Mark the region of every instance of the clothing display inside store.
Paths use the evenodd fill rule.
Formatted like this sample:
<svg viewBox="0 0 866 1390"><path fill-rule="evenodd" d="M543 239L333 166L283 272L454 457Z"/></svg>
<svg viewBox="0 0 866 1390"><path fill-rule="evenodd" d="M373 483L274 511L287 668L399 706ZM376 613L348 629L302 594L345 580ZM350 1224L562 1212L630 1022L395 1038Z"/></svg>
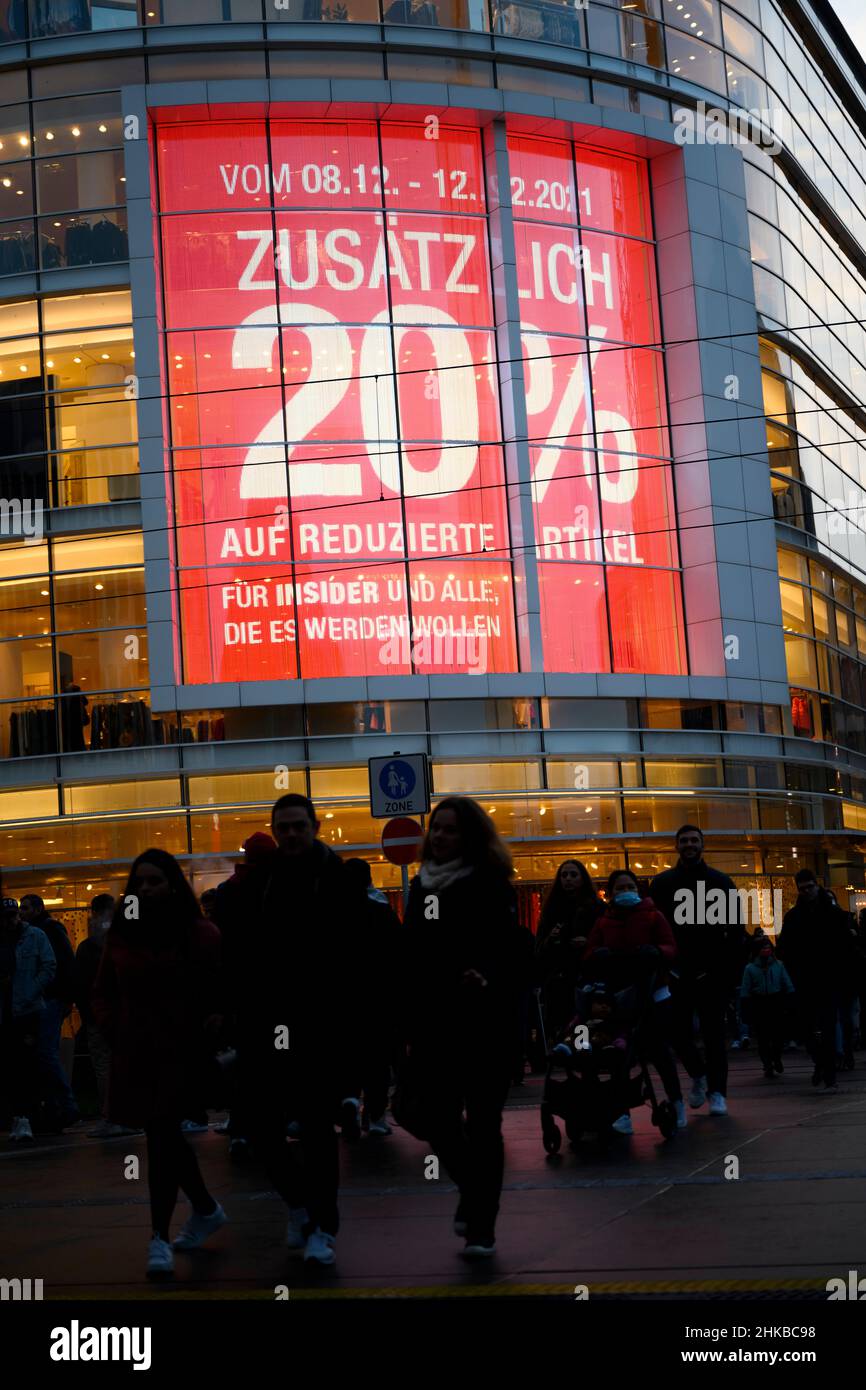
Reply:
<svg viewBox="0 0 866 1390"><path fill-rule="evenodd" d="M18 230L12 233L0 234L0 275L10 275L23 273L35 269L35 240L32 232L25 234Z"/></svg>
<svg viewBox="0 0 866 1390"><path fill-rule="evenodd" d="M41 708L35 705L13 712L10 718L9 737L9 757L30 757L57 753L57 732L54 711L50 708Z"/></svg>
<svg viewBox="0 0 866 1390"><path fill-rule="evenodd" d="M42 233L39 238L40 264L43 269L118 261L128 259L128 238L125 230L104 216L93 224L82 218L73 219L63 234ZM0 233L0 276L18 274L36 269L35 256L35 238L33 233L18 230L10 233ZM63 236L63 244L58 238L58 234Z"/></svg>
<svg viewBox="0 0 866 1390"><path fill-rule="evenodd" d="M46 37L63 34L88 31L92 28L89 0L33 0L31 8L31 36L36 37Z"/></svg>
<svg viewBox="0 0 866 1390"><path fill-rule="evenodd" d="M118 701L94 703L92 714L91 749L131 747L165 742L163 737L155 737L154 723L159 723L162 735L162 721L153 721L149 707L143 700Z"/></svg>
<svg viewBox="0 0 866 1390"><path fill-rule="evenodd" d="M215 741L225 741L225 722L223 714L209 718L202 718L197 721L194 728L184 726L182 738L182 742L196 742L201 743Z"/></svg>
<svg viewBox="0 0 866 1390"><path fill-rule="evenodd" d="M70 224L65 233L66 264L69 266L114 261L128 258L128 239L125 230L103 217L93 224L83 219L77 219Z"/></svg>

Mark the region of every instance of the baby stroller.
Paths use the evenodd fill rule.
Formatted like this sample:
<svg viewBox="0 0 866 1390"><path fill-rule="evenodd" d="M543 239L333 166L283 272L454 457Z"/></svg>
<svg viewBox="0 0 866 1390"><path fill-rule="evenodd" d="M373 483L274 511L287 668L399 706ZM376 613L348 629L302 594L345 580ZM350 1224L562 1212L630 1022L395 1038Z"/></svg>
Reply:
<svg viewBox="0 0 866 1390"><path fill-rule="evenodd" d="M649 1102L654 1124L666 1140L677 1132L676 1109L668 1099L658 1100L648 1066L649 1018L657 985L657 971L655 967L631 983L613 992L614 1008L610 1023L626 1034L625 1051L608 1046L599 1053L587 1054L573 1048L570 1056L549 1054L540 1110L543 1146L549 1155L558 1153L563 1138L555 1118L563 1119L566 1135L574 1148L584 1133L594 1132L601 1144L606 1145L614 1122L624 1112ZM586 997L594 991L610 989L605 982L594 981L585 985L582 992Z"/></svg>

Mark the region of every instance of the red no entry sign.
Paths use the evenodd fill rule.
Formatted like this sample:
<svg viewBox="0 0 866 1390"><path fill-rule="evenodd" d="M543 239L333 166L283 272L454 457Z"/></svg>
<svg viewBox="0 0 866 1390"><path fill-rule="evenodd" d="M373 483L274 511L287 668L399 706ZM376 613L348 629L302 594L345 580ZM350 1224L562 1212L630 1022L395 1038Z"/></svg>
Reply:
<svg viewBox="0 0 866 1390"><path fill-rule="evenodd" d="M423 830L417 822L409 818L399 817L389 820L383 830L381 840L383 852L388 860L397 865L407 865L415 861L418 857L423 836Z"/></svg>

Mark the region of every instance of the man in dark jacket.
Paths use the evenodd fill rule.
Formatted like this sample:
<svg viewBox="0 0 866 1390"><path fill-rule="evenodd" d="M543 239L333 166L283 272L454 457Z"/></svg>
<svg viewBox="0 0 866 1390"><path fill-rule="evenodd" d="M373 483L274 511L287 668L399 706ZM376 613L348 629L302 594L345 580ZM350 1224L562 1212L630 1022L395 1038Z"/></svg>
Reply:
<svg viewBox="0 0 866 1390"><path fill-rule="evenodd" d="M273 807L271 826L279 852L246 874L233 897L230 922L222 917L233 1028L238 1047L239 1091L254 1151L264 1161L270 1180L290 1209L287 1245L304 1249L304 1259L323 1265L334 1264L337 1228L338 1151L334 1125L341 1097L340 1082L348 1050L359 1048L357 935L352 919L343 863L317 836L319 823L309 798L287 793ZM286 1144L287 1120L297 1121L300 1138L296 1144Z"/></svg>
<svg viewBox="0 0 866 1390"><path fill-rule="evenodd" d="M45 1007L40 1018L40 1036L38 1055L46 1121L53 1130L59 1132L79 1119L78 1107L60 1060L61 1026L72 1010L75 995L74 974L74 953L64 925L47 913L43 899L36 894L26 894L20 900L20 916L25 923L42 931L48 939L57 963L56 975L45 993Z"/></svg>
<svg viewBox="0 0 866 1390"><path fill-rule="evenodd" d="M856 936L849 914L843 911L820 885L811 869L803 869L796 874L797 904L786 913L778 943L778 953L793 982L799 1008L802 1035L814 1063L813 1086L823 1082L827 1092L836 1090L836 1025L845 988L854 979L858 964Z"/></svg>
<svg viewBox="0 0 866 1390"><path fill-rule="evenodd" d="M676 832L677 865L655 877L650 886L650 897L671 925L677 944L678 959L673 971L676 1052L693 1082L688 1098L691 1107L697 1109L708 1099L710 1115L726 1115L727 1063L725 1036L725 1014L728 997L741 980L744 933L740 901L732 879L707 865L703 857L704 836L698 826L684 825ZM695 1041L693 1017L697 1016L705 1053L704 1061Z"/></svg>

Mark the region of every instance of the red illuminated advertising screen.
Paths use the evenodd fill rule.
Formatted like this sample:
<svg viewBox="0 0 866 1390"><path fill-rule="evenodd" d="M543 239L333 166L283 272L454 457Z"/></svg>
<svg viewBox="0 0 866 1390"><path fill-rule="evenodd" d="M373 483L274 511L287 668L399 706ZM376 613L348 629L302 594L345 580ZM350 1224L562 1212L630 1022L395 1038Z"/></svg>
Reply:
<svg viewBox="0 0 866 1390"><path fill-rule="evenodd" d="M164 338L184 681L188 683L387 674L516 671L518 660L502 427L482 148L479 132L440 122L434 141L424 123L271 120L168 124L157 130ZM639 161L556 142L514 138L510 152L546 669L682 671L682 622L664 412L664 397L645 169Z"/></svg>

